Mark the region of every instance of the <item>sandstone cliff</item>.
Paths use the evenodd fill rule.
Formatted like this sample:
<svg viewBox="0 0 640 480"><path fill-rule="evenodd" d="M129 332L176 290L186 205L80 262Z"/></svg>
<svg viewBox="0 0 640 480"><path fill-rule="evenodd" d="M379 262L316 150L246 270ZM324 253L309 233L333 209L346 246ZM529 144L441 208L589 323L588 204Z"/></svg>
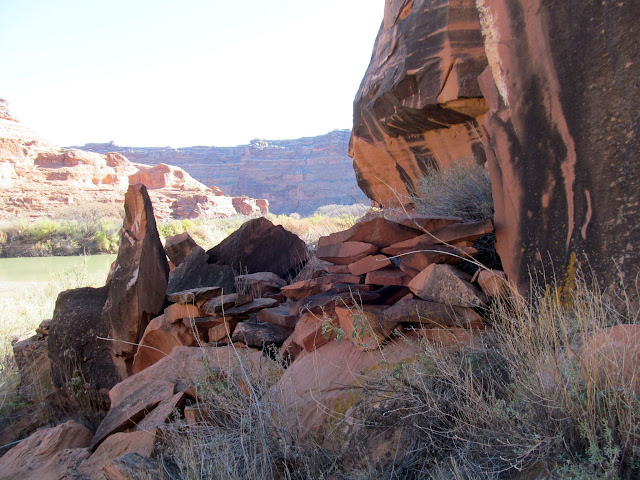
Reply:
<svg viewBox="0 0 640 480"><path fill-rule="evenodd" d="M76 149L62 149L49 143L12 117L5 101L0 100L0 219L18 216L37 217L56 215L60 210L73 205L110 204L120 204L128 185L139 183L148 186L157 216L161 221L176 218L191 218L203 215L220 216L262 214L268 212L268 201L250 198L225 196L217 187L208 187L192 178L189 174L180 168L163 164L152 167L132 163L124 156L119 153L100 154Z"/></svg>
<svg viewBox="0 0 640 480"><path fill-rule="evenodd" d="M627 284L634 285L640 268L640 251L637 240L640 235L640 170L638 160L640 149L640 97L637 90L640 73L640 50L638 46L638 26L640 22L640 4L636 2L602 2L527 0L479 0L490 67L481 77L481 86L490 108L483 124L486 134L486 147L494 194L497 245L507 274L523 288L529 282L529 270L555 272L571 287L576 264L584 253L603 286L610 287L621 272Z"/></svg>
<svg viewBox="0 0 640 480"><path fill-rule="evenodd" d="M153 148L133 147L122 147L112 144L89 144L79 147L85 150L102 153L117 152L125 155L132 161L151 165L166 163L182 167L199 181L207 185L215 184L230 195L247 195L251 197L268 199L271 211L275 213L291 213L310 214L320 206L330 204L351 204L368 201L357 186L350 159L347 154L349 134L347 130L336 130L325 135L289 140L252 140L249 145L230 147L196 146L176 149L168 147Z"/></svg>
<svg viewBox="0 0 640 480"><path fill-rule="evenodd" d="M359 184L369 197L385 205L406 202L417 182L434 166L442 167L459 157L474 157L479 163L488 159L494 198L497 247L508 276L524 291L528 288L531 271L557 275L570 288L577 263L585 254L603 283L617 277L616 263L628 283L634 281L640 267L640 254L634 240L639 235L638 186L640 182L637 158L640 149L638 80L640 73L637 25L640 20L640 8L637 2L611 2L495 0L387 0L384 21L374 47L372 59L354 103L354 123L351 148Z"/></svg>
<svg viewBox="0 0 640 480"><path fill-rule="evenodd" d="M433 168L443 167L463 157L484 161L479 123L486 111L486 104L479 89L477 77L487 65L477 11L473 0L432 0L420 2L409 0L387 0L383 23L375 43L372 59L354 102L354 122L350 150L359 185L368 197L385 206L406 202L415 189L418 181Z"/></svg>

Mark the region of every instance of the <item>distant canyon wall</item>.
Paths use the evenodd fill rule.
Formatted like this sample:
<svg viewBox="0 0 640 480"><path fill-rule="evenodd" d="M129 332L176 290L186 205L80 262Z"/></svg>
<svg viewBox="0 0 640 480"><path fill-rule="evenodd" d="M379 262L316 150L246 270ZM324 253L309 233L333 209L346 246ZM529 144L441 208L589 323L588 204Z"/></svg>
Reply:
<svg viewBox="0 0 640 480"><path fill-rule="evenodd" d="M88 144L79 148L100 153L119 152L134 162L151 165L165 163L181 167L197 180L207 185L215 185L228 195L245 195L256 198L266 198L269 202L269 210L274 213L290 213L311 214L320 206L328 204L351 204L364 202L368 205L369 201L358 187L348 153L349 130L336 130L325 135L289 140L253 140L250 144L233 147L196 146L176 149L168 147L122 147L112 144Z"/></svg>
<svg viewBox="0 0 640 480"><path fill-rule="evenodd" d="M585 254L603 286L610 286L620 271L628 284L632 284L640 272L640 162L640 51L639 46L640 2L565 0L386 0L384 18L370 63L354 103L354 122L350 150L360 186L371 199L385 205L407 202L422 177L435 167L443 168L462 156L488 163L494 194L497 247L508 276L525 292L529 287L531 272L555 273L569 287L578 262Z"/></svg>
<svg viewBox="0 0 640 480"><path fill-rule="evenodd" d="M22 217L29 218L52 217L63 215L85 216L94 214L101 204L114 207L106 209L115 211L122 205L124 194L130 184L145 184L153 201L156 218L162 221L207 216L225 217L240 214L245 215L263 214L268 212L268 202L263 199L227 196L214 186L209 187L195 180L186 172L178 167L162 164L151 166L132 163L124 156L115 152L103 154L76 149L63 149L47 142L12 116L5 100L0 99L0 219Z"/></svg>

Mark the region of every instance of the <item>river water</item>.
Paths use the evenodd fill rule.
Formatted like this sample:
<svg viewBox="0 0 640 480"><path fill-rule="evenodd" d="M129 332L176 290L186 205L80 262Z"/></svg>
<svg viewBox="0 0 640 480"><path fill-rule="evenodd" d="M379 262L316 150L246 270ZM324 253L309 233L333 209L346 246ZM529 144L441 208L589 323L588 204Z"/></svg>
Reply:
<svg viewBox="0 0 640 480"><path fill-rule="evenodd" d="M106 280L111 263L115 260L116 255L92 255L90 256L66 256L42 257L0 258L0 297L8 297L16 295L29 289L44 287L50 282L59 280L63 277L73 276L79 280L86 279L87 285L102 285Z"/></svg>

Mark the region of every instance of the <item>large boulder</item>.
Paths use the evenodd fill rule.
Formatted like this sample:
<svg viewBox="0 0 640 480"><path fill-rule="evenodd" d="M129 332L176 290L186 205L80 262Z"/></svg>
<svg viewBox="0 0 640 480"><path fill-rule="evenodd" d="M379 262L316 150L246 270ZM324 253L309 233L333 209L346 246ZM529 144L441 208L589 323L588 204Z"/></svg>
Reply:
<svg viewBox="0 0 640 480"><path fill-rule="evenodd" d="M111 354L112 343L97 338L110 338L110 323L103 315L103 308L107 299L109 286L99 288L82 288L65 291L58 296L47 339L52 381L58 387L64 386L74 375L81 375L86 382L99 389L113 387L120 379Z"/></svg>
<svg viewBox="0 0 640 480"><path fill-rule="evenodd" d="M73 421L69 421L55 427L37 432L21 442L0 458L0 479L5 480L13 479L34 480L39 480L47 478L75 478L76 467L90 455L85 448L89 446L92 438L91 432L85 427Z"/></svg>
<svg viewBox="0 0 640 480"><path fill-rule="evenodd" d="M165 298L169 268L165 253L157 231L152 205L146 189L143 185L131 185L125 196L125 217L120 236L120 245L112 276L108 288L108 295L103 311L103 315L110 328L112 352L120 377L124 378L129 374L136 346L149 322L161 312Z"/></svg>
<svg viewBox="0 0 640 480"><path fill-rule="evenodd" d="M581 0L479 0L489 68L481 77L481 88L490 109L484 120L485 143L493 189L497 246L507 276L525 292L528 288L532 269L553 272L570 287L577 262L582 254L587 254L590 269L604 286L610 286L619 271L627 282L634 282L640 266L640 251L636 240L640 234L640 165L637 160L640 144L638 79L640 75L640 53L637 30L640 19L640 4L636 2L585 2Z"/></svg>
<svg viewBox="0 0 640 480"><path fill-rule="evenodd" d="M233 269L227 265L209 264L207 253L200 246L194 246L178 267L171 271L169 278L167 289L167 294L172 295L179 292L204 288L219 287L226 294L236 292Z"/></svg>
<svg viewBox="0 0 640 480"><path fill-rule="evenodd" d="M293 233L289 232L280 225L276 226L263 216L246 222L235 232L207 252L210 263L215 263L232 266L239 274L250 274L260 272L272 272L284 279L291 279L307 261L309 253L305 243Z"/></svg>
<svg viewBox="0 0 640 480"><path fill-rule="evenodd" d="M372 59L354 102L354 122L349 153L352 157L358 183L368 197L385 206L407 202L408 196L415 192L419 181L434 168L444 167L463 157L484 161L479 123L487 108L476 80L487 64L475 0L427 0L419 2L404 0L386 0L384 19L375 43Z"/></svg>
<svg viewBox="0 0 640 480"><path fill-rule="evenodd" d="M290 418L298 422L297 426L303 436L312 435L326 446L330 447L339 444L352 434L362 424L351 417L355 407L362 401L365 395L365 384L389 373L402 362L409 362L421 352L418 343L411 339L407 338L392 342L383 349L363 352L350 341L330 341L300 355L285 372L275 387L280 404L292 414Z"/></svg>

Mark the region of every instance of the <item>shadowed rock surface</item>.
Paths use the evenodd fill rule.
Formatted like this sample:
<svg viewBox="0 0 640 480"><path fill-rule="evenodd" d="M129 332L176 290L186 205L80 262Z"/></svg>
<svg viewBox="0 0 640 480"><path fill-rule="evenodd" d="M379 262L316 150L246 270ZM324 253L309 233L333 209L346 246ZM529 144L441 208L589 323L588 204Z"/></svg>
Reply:
<svg viewBox="0 0 640 480"><path fill-rule="evenodd" d="M76 368L87 383L93 385L97 388L112 388L120 379L111 355L111 342L97 340L98 336L108 339L110 331L109 321L101 314L107 298L109 286L99 288L82 288L65 291L58 296L48 338L48 352L51 365L51 374L54 385L60 387L70 380Z"/></svg>
<svg viewBox="0 0 640 480"><path fill-rule="evenodd" d="M216 263L231 266L237 273L248 274L260 272L271 272L284 279L292 278L307 261L309 253L305 243L293 233L289 232L280 225L276 226L263 216L246 222L235 232L207 252L210 263Z"/></svg>
<svg viewBox="0 0 640 480"><path fill-rule="evenodd" d="M581 255L588 254L590 269L607 288L620 270L628 283L635 279L640 265L640 251L636 240L640 234L640 170L638 160L640 149L640 99L637 82L640 75L640 53L637 30L640 19L640 8L637 2L601 2L530 0L480 0L490 68L482 75L481 87L490 109L483 123L494 197L497 246L507 276L523 290L528 289L530 269L556 273L561 281L570 278Z"/></svg>
<svg viewBox="0 0 640 480"><path fill-rule="evenodd" d="M157 316L162 310L166 292L169 269L165 253L157 232L153 209L146 188L142 185L131 185L125 197L125 218L120 237L120 246L108 290L108 297L104 307L103 314L110 327L112 341L112 351L121 379L129 374L136 347L130 344L138 342L151 319Z"/></svg>

